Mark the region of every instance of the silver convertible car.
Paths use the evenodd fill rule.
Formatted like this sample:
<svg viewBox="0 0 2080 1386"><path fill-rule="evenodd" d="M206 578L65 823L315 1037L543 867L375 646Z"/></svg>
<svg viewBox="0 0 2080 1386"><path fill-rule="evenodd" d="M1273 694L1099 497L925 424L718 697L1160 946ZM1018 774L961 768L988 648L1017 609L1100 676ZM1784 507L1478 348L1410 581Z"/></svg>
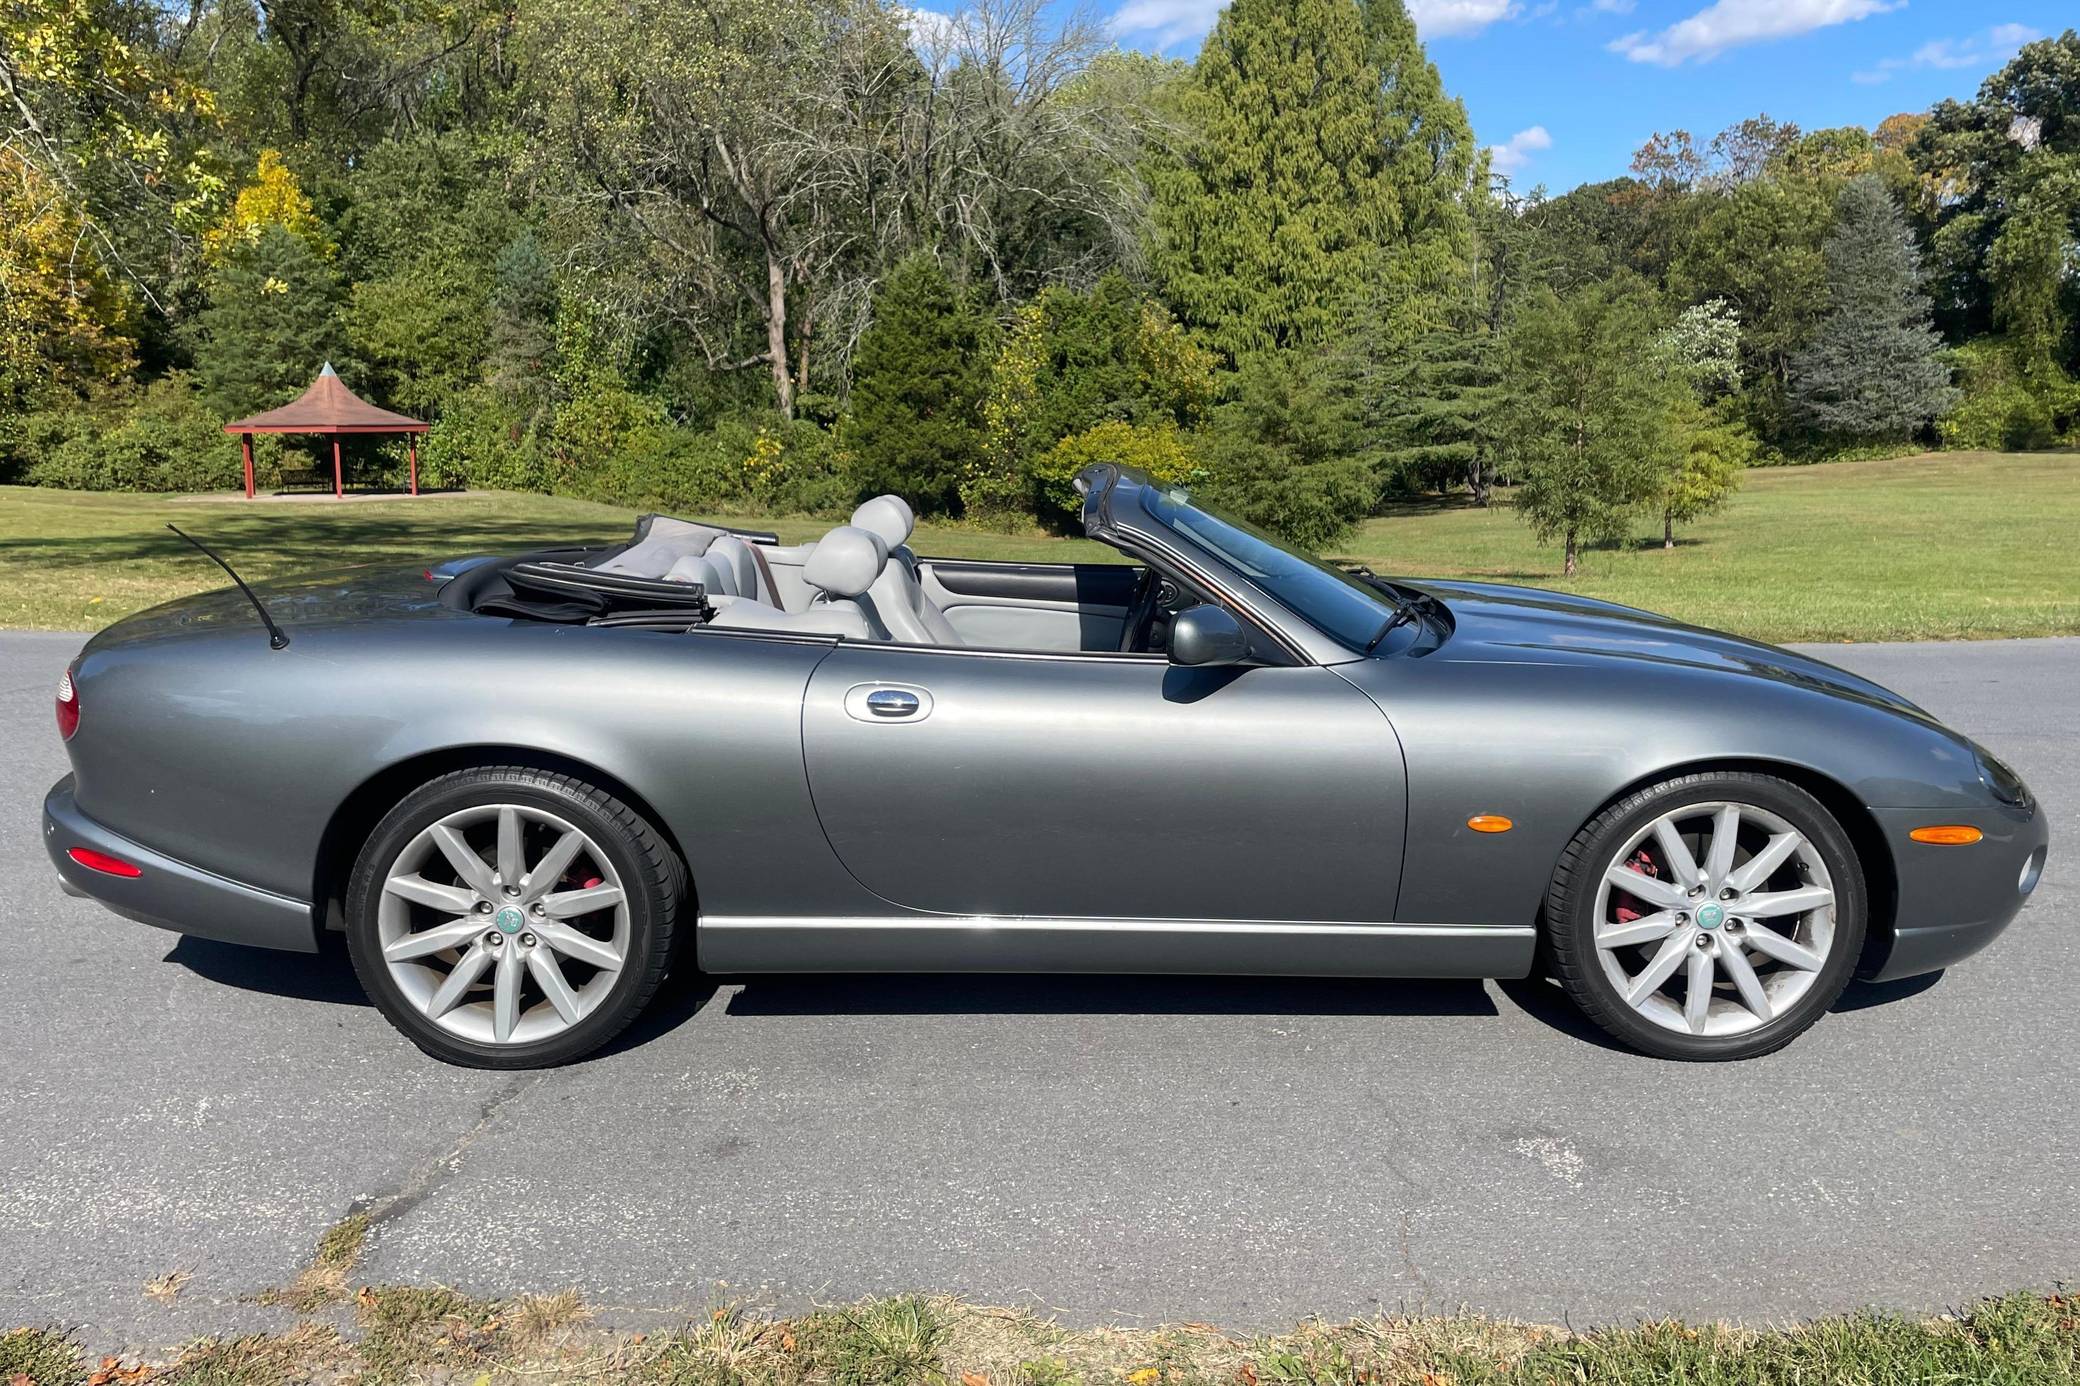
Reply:
<svg viewBox="0 0 2080 1386"><path fill-rule="evenodd" d="M1392 580L1323 563L1128 469L1096 466L1080 477L1084 529L1129 563L1000 563L915 557L908 505L882 496L814 544L650 516L627 544L322 575L188 598L133 616L92 638L61 683L56 710L74 769L45 800L47 850L68 887L139 921L239 944L313 952L336 929L373 1003L424 1051L458 1064L519 1068L576 1060L627 1027L674 967L714 972L1039 971L1466 978L1549 975L1610 1035L1666 1059L1735 1059L1781 1047L1826 1012L1853 976L1888 979L1942 969L1994 940L2036 886L2048 850L2045 815L2013 771L1897 694L1817 660L1604 602L1500 585Z"/></svg>

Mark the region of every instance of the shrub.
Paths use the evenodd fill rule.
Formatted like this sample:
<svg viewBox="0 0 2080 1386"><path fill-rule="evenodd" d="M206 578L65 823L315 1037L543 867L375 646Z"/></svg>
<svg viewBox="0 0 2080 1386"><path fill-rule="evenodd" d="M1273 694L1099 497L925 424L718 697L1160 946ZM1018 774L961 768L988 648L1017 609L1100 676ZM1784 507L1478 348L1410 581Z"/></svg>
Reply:
<svg viewBox="0 0 2080 1386"><path fill-rule="evenodd" d="M428 488L462 487L536 492L548 489L546 471L536 433L522 413L504 404L487 388L468 391L451 400L422 442L421 485Z"/></svg>
<svg viewBox="0 0 2080 1386"><path fill-rule="evenodd" d="M189 375L177 371L103 410L54 412L25 420L20 446L26 463L24 479L33 484L83 490L169 492L224 490L243 486L243 462L238 438L221 432L221 420L205 405ZM274 465L278 446L257 450L256 464Z"/></svg>
<svg viewBox="0 0 2080 1386"><path fill-rule="evenodd" d="M1949 356L1964 392L1961 402L1938 422L1937 429L1945 448L2019 451L2055 447L2080 432L2080 387L2052 366L2041 366L2034 372L2023 370L2010 343L1997 339L1983 339L1955 349Z"/></svg>
<svg viewBox="0 0 2080 1386"><path fill-rule="evenodd" d="M1062 520L1072 519L1080 512L1081 501L1072 482L1086 467L1104 462L1142 469L1161 482L1197 483L1207 476L1196 451L1196 439L1166 421L1142 425L1115 420L1103 422L1061 440L1032 466L1041 503L1050 513L1043 518Z"/></svg>

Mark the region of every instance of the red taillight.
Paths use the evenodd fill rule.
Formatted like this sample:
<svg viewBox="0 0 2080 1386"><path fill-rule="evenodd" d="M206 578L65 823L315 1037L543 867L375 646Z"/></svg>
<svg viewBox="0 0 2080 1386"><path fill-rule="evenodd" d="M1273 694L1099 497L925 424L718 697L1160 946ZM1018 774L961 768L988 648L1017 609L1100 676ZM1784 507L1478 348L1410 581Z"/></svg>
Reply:
<svg viewBox="0 0 2080 1386"><path fill-rule="evenodd" d="M69 741L77 730L80 718L80 707L76 689L72 676L72 669L68 668L61 678L56 701L56 715L61 737Z"/></svg>
<svg viewBox="0 0 2080 1386"><path fill-rule="evenodd" d="M141 869L135 865L114 857L84 847L75 847L68 850L67 855L78 864L95 871L119 877L134 878L141 876Z"/></svg>

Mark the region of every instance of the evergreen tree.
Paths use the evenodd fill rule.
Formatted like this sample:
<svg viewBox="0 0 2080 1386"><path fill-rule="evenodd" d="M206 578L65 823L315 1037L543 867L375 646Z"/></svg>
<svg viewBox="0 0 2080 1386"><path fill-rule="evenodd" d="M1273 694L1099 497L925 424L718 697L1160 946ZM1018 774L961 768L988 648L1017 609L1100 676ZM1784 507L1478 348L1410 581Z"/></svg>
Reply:
<svg viewBox="0 0 2080 1386"><path fill-rule="evenodd" d="M1510 473L1519 483L1514 500L1542 543L1559 536L1565 547L1564 574L1577 572L1581 543L1620 539L1637 510L1655 496L1678 460L1671 420L1681 382L1657 359L1648 291L1636 277L1622 274L1561 297L1544 288L1529 296L1509 334L1508 395L1500 414L1500 445Z"/></svg>
<svg viewBox="0 0 2080 1386"><path fill-rule="evenodd" d="M1447 94L1435 65L1428 60L1403 0L1361 0L1369 62L1378 73L1380 103L1388 152L1388 176L1397 204L1397 216L1375 293L1385 347L1399 347L1418 335L1452 326L1463 296L1474 245L1468 209L1485 169L1463 103Z"/></svg>
<svg viewBox="0 0 2080 1386"><path fill-rule="evenodd" d="M1373 411L1377 436L1383 441L1382 472L1410 489L1444 493L1464 482L1477 506L1487 506L1493 481L1493 449L1496 417L1505 394L1495 338L1485 332L1445 331L1427 333L1402 352L1383 380Z"/></svg>
<svg viewBox="0 0 2080 1386"><path fill-rule="evenodd" d="M1939 355L1941 343L1931 323L1931 303L1923 288L1911 229L1880 178L1866 174L1847 183L1839 198L1836 227L1825 246L1828 309L1813 340L1792 362L1792 401L1798 415L1824 436L1855 440L1904 440L1916 429L1952 408L1959 396Z"/></svg>
<svg viewBox="0 0 2080 1386"><path fill-rule="evenodd" d="M1402 226L1380 73L1369 58L1365 18L1354 0L1235 0L1218 19L1179 98L1190 144L1179 158L1157 160L1151 174L1155 236L1151 259L1171 305L1219 351L1236 360L1253 351L1319 345L1347 324L1353 309L1377 287L1383 248Z"/></svg>
<svg viewBox="0 0 2080 1386"><path fill-rule="evenodd" d="M863 335L855 358L848 439L853 471L864 493L895 492L922 510L952 510L957 504L960 484L980 463L983 455L980 405L986 380L985 323L961 299L936 259L923 251L898 263L875 296L873 323Z"/></svg>
<svg viewBox="0 0 2080 1386"><path fill-rule="evenodd" d="M338 312L340 293L337 275L306 238L279 224L270 224L251 241L228 248L212 279L207 304L198 318L197 368L209 397L225 413L239 414L283 404L304 389L327 359L347 369Z"/></svg>
<svg viewBox="0 0 2080 1386"><path fill-rule="evenodd" d="M1247 360L1235 377L1232 397L1215 409L1211 436L1204 450L1212 480L1202 489L1215 503L1298 544L1316 549L1343 536L1376 500L1378 485L1374 469L1364 456L1363 433L1351 388L1322 354L1296 351L1260 354Z"/></svg>

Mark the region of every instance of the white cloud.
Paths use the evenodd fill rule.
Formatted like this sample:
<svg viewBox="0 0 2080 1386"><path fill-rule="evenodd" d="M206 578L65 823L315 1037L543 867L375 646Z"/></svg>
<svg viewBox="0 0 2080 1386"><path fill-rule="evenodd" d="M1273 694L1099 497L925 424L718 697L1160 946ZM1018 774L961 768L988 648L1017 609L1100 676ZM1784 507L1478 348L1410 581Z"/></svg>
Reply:
<svg viewBox="0 0 2080 1386"><path fill-rule="evenodd" d="M1516 17L1521 7L1515 0L1410 0L1408 10L1424 39L1477 34L1495 22Z"/></svg>
<svg viewBox="0 0 2080 1386"><path fill-rule="evenodd" d="M925 54L945 53L952 49L959 40L962 21L955 15L917 7L899 7L896 11L909 33L911 45Z"/></svg>
<svg viewBox="0 0 2080 1386"><path fill-rule="evenodd" d="M1907 56L1882 59L1874 67L1851 73L1852 81L1866 85L1881 84L1902 71L1920 69L1952 70L1961 69L1990 70L2007 60L2024 44L2042 36L2038 31L2022 24L2009 23L1995 26L1981 35L1930 40Z"/></svg>
<svg viewBox="0 0 2080 1386"><path fill-rule="evenodd" d="M1159 50L1165 50L1181 42L1203 36L1212 26L1227 0L1129 0L1113 15L1111 23L1115 33L1123 35L1148 35Z"/></svg>
<svg viewBox="0 0 2080 1386"><path fill-rule="evenodd" d="M1590 9L1596 12L1622 15L1631 13L1636 6L1636 0L1592 0Z"/></svg>
<svg viewBox="0 0 2080 1386"><path fill-rule="evenodd" d="M1906 0L1719 0L1714 4L1654 34L1643 30L1616 39L1607 47L1633 61L1673 67L1693 59L1704 61L1737 46L1793 36L1900 8Z"/></svg>
<svg viewBox="0 0 2080 1386"><path fill-rule="evenodd" d="M1160 51L1208 33L1228 0L1128 0L1113 15L1110 22L1113 33L1123 36L1144 36ZM1475 35L1498 21L1520 18L1524 13L1520 0L1409 0L1408 10L1424 39ZM1551 12L1555 4L1543 3L1533 12L1534 16Z"/></svg>
<svg viewBox="0 0 2080 1386"><path fill-rule="evenodd" d="M1524 169L1531 161L1533 153L1551 148L1554 140L1542 125L1535 125L1513 134L1507 142L1489 146L1492 168L1500 173L1514 174Z"/></svg>

